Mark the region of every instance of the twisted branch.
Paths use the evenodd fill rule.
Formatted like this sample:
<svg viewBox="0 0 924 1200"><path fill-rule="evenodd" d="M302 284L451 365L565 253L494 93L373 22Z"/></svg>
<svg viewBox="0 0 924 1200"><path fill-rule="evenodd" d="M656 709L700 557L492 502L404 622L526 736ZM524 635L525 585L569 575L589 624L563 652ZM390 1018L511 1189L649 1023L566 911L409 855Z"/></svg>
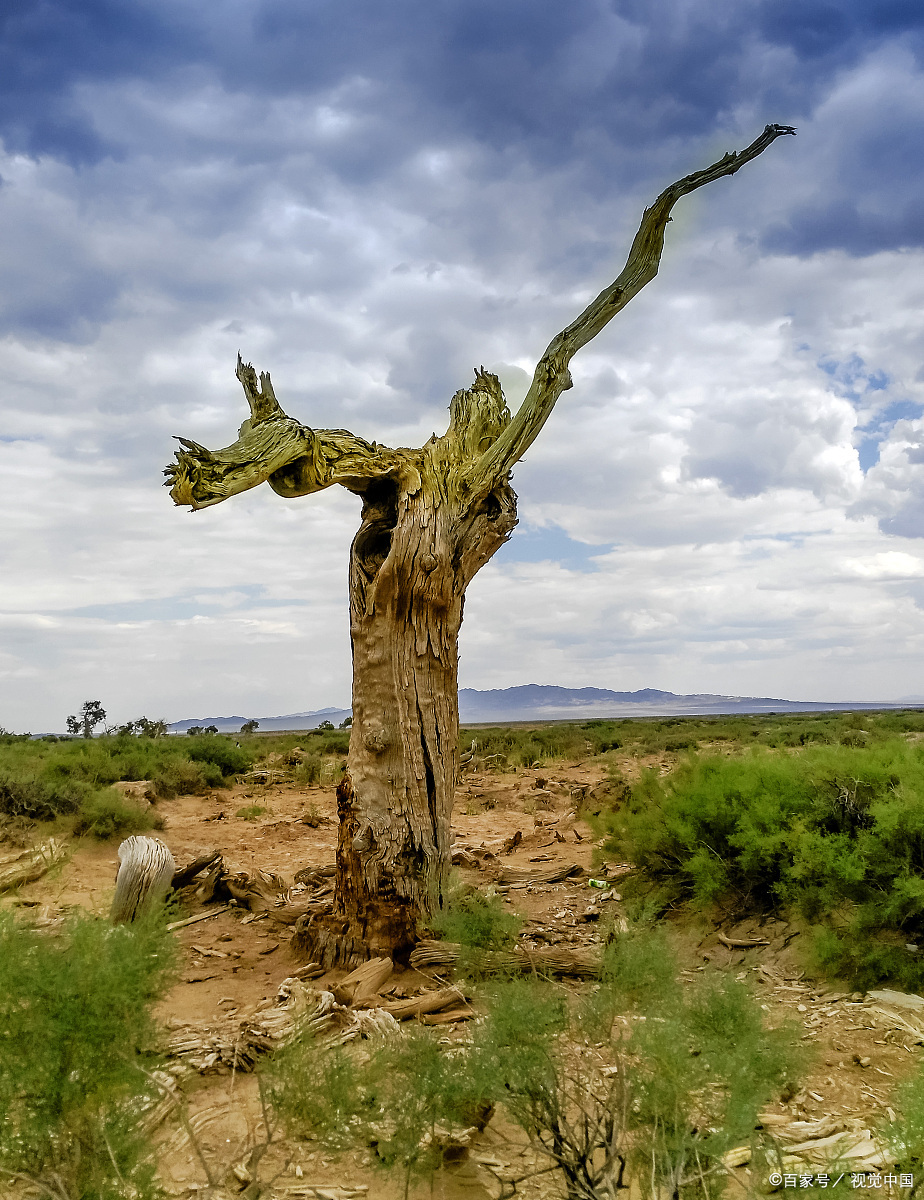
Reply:
<svg viewBox="0 0 924 1200"><path fill-rule="evenodd" d="M506 475L531 445L542 429L561 393L573 386L568 366L573 355L599 333L657 273L663 249L665 231L673 207L680 198L722 177L732 175L765 150L780 136L796 134L792 126L766 125L762 134L741 152L727 154L711 166L680 179L665 189L645 212L622 272L570 325L552 340L538 364L528 393L510 424L478 461L469 473L469 485L476 494L488 491L496 480Z"/></svg>

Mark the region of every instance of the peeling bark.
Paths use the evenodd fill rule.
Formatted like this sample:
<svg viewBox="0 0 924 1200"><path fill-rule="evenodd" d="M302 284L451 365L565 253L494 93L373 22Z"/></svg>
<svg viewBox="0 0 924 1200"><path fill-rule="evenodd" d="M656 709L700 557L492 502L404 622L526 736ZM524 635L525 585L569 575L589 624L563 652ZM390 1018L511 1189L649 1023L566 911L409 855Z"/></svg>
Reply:
<svg viewBox="0 0 924 1200"><path fill-rule="evenodd" d="M328 965L357 962L371 956L406 956L417 940L420 920L441 906L449 859L449 824L458 769L458 640L466 588L476 573L509 537L516 523L516 497L510 485L510 472L541 431L561 393L572 386L568 366L575 352L593 338L657 273L671 210L680 197L739 169L792 127L771 125L746 149L670 185L645 212L622 274L551 342L538 364L527 396L512 419L496 376L478 369L473 387L453 396L448 431L419 449L382 447L342 430L314 430L287 416L276 399L270 378L238 360L237 373L252 412L232 446L213 452L185 438L166 474L174 502L200 510L264 482L285 498L305 495L338 483L363 498L362 523L351 548L349 581L353 674L353 718L347 771L338 790L339 828L337 873L333 913L315 918L303 932L315 958Z"/></svg>

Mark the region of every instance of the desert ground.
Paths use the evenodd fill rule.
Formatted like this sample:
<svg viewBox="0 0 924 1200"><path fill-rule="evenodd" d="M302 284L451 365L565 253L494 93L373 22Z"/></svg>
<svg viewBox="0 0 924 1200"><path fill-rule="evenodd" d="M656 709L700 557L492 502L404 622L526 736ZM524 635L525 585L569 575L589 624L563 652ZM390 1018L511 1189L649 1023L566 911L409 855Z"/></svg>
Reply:
<svg viewBox="0 0 924 1200"><path fill-rule="evenodd" d="M396 1200L405 1194L403 1180L374 1167L371 1152L330 1156L309 1140L292 1140L279 1128L267 1130L254 1073L207 1050L210 1037L226 1040L285 1002L294 978L310 997L335 987L347 972L314 973L292 946L293 926L282 919L305 896L324 896L336 855L336 807L333 787L297 786L273 763L226 788L156 802L161 837L180 866L207 852L219 851L228 870L257 878L262 871L277 876L278 898L263 911L201 899L196 880L184 890L182 914L202 918L175 930L183 952L180 977L158 1007L177 1103L165 1103L152 1128L164 1186L171 1196L195 1196L218 1184L220 1194ZM800 927L780 920L750 921L734 926L679 920L669 922L686 981L712 967L749 981L772 1024L788 1018L801 1024L807 1064L800 1088L768 1108L765 1121L796 1147L792 1171L816 1171L824 1153L811 1145L840 1132L859 1169L880 1162L869 1132L889 1116L892 1091L917 1063L923 1039L914 1036L924 1014L907 1011L905 1027L871 998L807 975L799 955ZM579 815L584 800L607 785L599 760L588 759L502 773L466 773L458 791L453 821L454 859L459 878L481 889L494 884L508 908L526 918L519 942L526 948L550 947L594 951L605 931L620 928L620 882L632 864L602 861L592 826ZM71 905L106 915L113 895L118 843L79 839L63 867L4 898L31 920L50 923ZM487 1200L498 1195L499 1180L523 1173L532 1156L521 1135L496 1117L429 1182L409 1194L453 1200ZM395 966L376 1003L417 996L447 985L439 974ZM553 1176L543 1174L518 1185L516 1195L536 1200L562 1195ZM576 872L558 883L503 882L503 877L572 866ZM469 1021L478 1019L477 1000L463 1018L441 1024L441 1038L465 1039ZM649 762L629 757L620 765L628 778L648 764L670 769L670 755ZM743 1191L762 1185L741 1165L732 1171ZM577 995L593 983L566 978L561 984ZM251 1150L269 1139L270 1145L255 1168Z"/></svg>

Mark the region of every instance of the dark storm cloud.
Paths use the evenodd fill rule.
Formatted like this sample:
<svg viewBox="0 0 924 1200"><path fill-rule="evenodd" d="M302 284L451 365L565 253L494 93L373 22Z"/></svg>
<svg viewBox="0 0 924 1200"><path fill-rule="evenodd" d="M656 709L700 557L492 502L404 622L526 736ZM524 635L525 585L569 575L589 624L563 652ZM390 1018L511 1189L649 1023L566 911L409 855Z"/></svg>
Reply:
<svg viewBox="0 0 924 1200"><path fill-rule="evenodd" d="M919 4L790 2L682 4L677 0L573 0L567 6L526 0L449 0L428 5L417 0L362 0L347 6L332 0L254 0L240 4L216 3L197 12L168 2L123 5L111 0L17 0L0 21L0 126L11 147L86 161L110 150L74 96L84 81L126 78L167 81L193 65L215 74L228 91L276 96L318 94L360 77L370 84L356 106L380 119L339 144L334 156L342 176L361 183L423 136L471 137L500 150L512 147L545 164L578 159L605 178L613 167L614 146L650 155L653 141L702 135L735 106L744 102L767 110L767 119L786 120L804 113L837 72L881 38L913 35L924 22Z"/></svg>
<svg viewBox="0 0 924 1200"><path fill-rule="evenodd" d="M182 12L167 3L121 3L117 0L7 0L0 13L0 130L9 148L33 154L49 153L71 162L94 161L107 151L105 145L72 97L75 84L90 79L161 75L183 60L202 52L203 43L182 18Z"/></svg>

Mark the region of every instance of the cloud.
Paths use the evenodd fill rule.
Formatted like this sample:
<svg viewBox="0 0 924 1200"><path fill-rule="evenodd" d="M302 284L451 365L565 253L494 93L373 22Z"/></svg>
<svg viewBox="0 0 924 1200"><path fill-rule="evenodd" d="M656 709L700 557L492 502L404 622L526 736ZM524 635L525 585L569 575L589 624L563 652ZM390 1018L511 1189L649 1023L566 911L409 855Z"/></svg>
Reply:
<svg viewBox="0 0 924 1200"><path fill-rule="evenodd" d="M769 119L797 122L800 136L775 145L754 165L677 206L659 278L574 362L574 383L515 475L522 525L473 586L463 636L463 676L470 687L538 681L858 699L918 689L921 581L912 568L924 526L924 375L917 220L922 83L919 13L896 5L607 3L395 5L245 0L197 9L147 2L132 9L48 0L14 7L1 18L0 193L0 325L7 385L0 397L0 617L5 623L0 724L54 729L92 690L121 717L213 711L295 711L348 700L347 557L359 502L337 490L288 504L264 488L194 516L171 508L160 476L178 432L213 447L232 441L245 408L233 371L237 350L271 373L282 404L299 419L399 445L418 445L445 427L449 399L481 362L497 370L515 403L545 346L618 271L645 204L670 180L751 139Z"/></svg>

